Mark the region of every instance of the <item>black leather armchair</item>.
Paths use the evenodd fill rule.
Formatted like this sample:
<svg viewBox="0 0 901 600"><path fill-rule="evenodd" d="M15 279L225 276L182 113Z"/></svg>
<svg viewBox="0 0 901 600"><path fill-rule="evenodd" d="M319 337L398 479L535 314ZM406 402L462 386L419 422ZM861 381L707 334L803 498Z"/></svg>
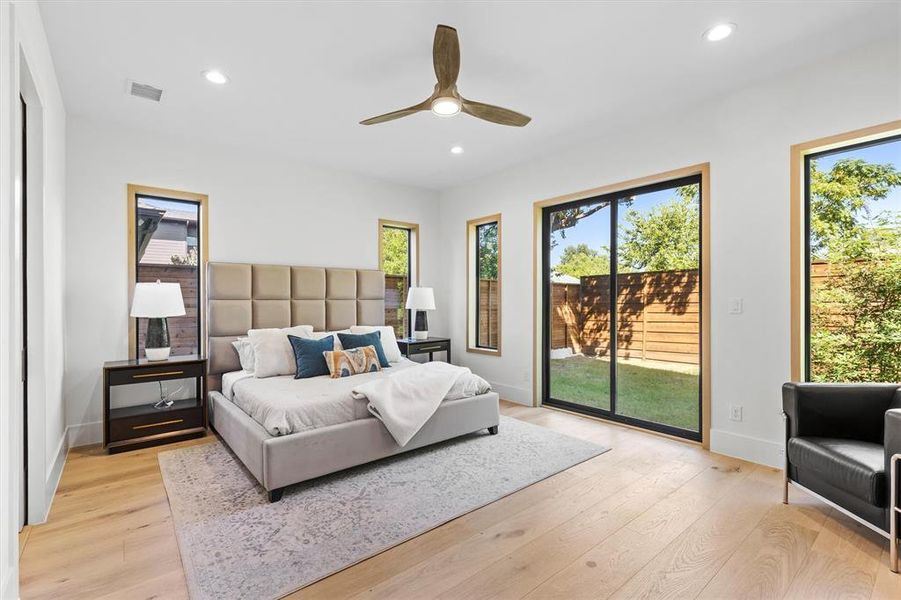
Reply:
<svg viewBox="0 0 901 600"><path fill-rule="evenodd" d="M790 483L820 498L890 539L892 571L898 572L898 536L901 531L901 511L898 507L901 492L901 384L844 384L786 383L783 387L783 414L785 421L785 481L783 502L788 503L788 487Z"/></svg>

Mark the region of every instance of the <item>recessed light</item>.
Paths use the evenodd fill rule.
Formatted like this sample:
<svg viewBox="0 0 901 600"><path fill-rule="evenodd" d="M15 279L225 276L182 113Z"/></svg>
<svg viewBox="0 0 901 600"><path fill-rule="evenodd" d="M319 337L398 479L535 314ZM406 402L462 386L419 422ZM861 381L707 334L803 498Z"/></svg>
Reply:
<svg viewBox="0 0 901 600"><path fill-rule="evenodd" d="M703 37L708 41L715 42L723 40L730 36L735 30L737 26L733 23L720 23L711 27L704 32Z"/></svg>
<svg viewBox="0 0 901 600"><path fill-rule="evenodd" d="M463 147L458 145L454 146L450 149L450 153L458 155L463 153L464 151Z"/></svg>
<svg viewBox="0 0 901 600"><path fill-rule="evenodd" d="M461 109L461 104L459 100L453 97L438 97L431 103L431 110L435 115L442 116L453 116L459 113Z"/></svg>
<svg viewBox="0 0 901 600"><path fill-rule="evenodd" d="M221 85L225 84L229 82L229 78L225 74L218 70L208 70L203 72L204 77L210 82L216 84Z"/></svg>

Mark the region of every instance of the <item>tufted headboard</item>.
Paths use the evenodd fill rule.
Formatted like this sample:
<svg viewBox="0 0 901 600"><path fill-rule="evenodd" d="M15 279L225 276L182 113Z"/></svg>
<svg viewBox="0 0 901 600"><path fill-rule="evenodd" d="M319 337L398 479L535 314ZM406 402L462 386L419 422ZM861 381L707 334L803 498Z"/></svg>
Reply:
<svg viewBox="0 0 901 600"><path fill-rule="evenodd" d="M255 328L280 328L298 325L312 325L316 331L331 331L345 329L353 325L384 325L385 278L382 271L372 270L210 262L208 266L207 293L207 320L208 390L220 390L221 374L241 369L237 354L231 342Z"/></svg>

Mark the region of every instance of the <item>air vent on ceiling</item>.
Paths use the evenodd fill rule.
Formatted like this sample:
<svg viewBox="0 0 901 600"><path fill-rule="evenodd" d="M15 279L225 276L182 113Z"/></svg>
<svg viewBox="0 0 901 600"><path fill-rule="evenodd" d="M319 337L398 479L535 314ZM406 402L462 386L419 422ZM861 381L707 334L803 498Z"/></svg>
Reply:
<svg viewBox="0 0 901 600"><path fill-rule="evenodd" d="M162 96L163 90L150 85L133 81L129 81L128 90L131 95L137 97L159 102Z"/></svg>

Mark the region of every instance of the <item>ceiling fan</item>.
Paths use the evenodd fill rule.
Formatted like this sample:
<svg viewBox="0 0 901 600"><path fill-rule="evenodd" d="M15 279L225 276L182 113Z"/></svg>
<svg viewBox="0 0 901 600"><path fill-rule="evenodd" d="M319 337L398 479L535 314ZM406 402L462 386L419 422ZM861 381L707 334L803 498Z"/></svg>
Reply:
<svg viewBox="0 0 901 600"><path fill-rule="evenodd" d="M418 104L361 121L362 125L374 125L429 110L435 115L445 117L454 116L462 112L483 120L503 125L522 127L530 122L530 117L508 109L466 99L458 93L456 84L460 68L460 53L458 36L455 28L444 25L437 25L433 47L433 60L437 81L432 94L425 100Z"/></svg>

